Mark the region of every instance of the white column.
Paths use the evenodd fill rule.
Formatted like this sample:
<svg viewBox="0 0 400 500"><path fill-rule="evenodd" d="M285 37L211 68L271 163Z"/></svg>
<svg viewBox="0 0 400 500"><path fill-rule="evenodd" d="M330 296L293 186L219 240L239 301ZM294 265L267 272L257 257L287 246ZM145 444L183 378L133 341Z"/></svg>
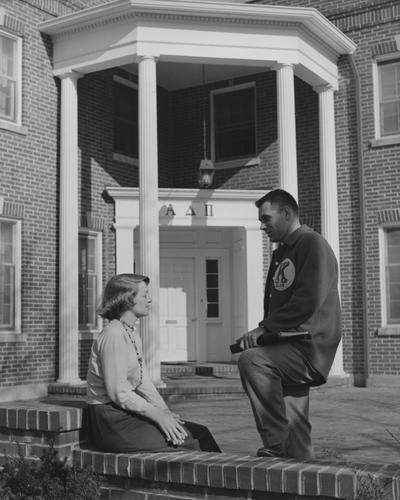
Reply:
<svg viewBox="0 0 400 500"><path fill-rule="evenodd" d="M247 318L248 322L247 327L247 331L257 327L259 322L262 318L264 306L263 302L264 292L263 276L260 272L260 267L263 263L263 246L262 233L258 227L256 228L245 228L245 241L246 271L247 307L248 314Z"/></svg>
<svg viewBox="0 0 400 500"><path fill-rule="evenodd" d="M319 86L315 88L319 95L319 125L320 147L320 172L321 206L321 232L332 248L335 254L340 265L339 236L338 198L337 187L336 152L335 125L334 94L333 88L329 86ZM340 343L331 371L330 375L342 376L345 375L343 368L343 354L342 343ZM340 276L339 278L339 292L340 290Z"/></svg>
<svg viewBox="0 0 400 500"><path fill-rule="evenodd" d="M159 386L162 384L160 373L160 339L159 302L160 268L159 245L158 182L158 157L157 114L156 63L156 58L152 56L142 56L138 63L139 75L139 225L140 247L140 272L150 277L151 283L152 305L150 315L141 320L141 333L145 362L151 377L155 384Z"/></svg>
<svg viewBox="0 0 400 500"><path fill-rule="evenodd" d="M280 187L291 193L297 201L298 197L297 170L296 124L295 119L294 73L292 64L278 64L274 66L277 74L277 104L278 126L279 161L280 175Z"/></svg>
<svg viewBox="0 0 400 500"><path fill-rule="evenodd" d="M79 378L79 336L78 313L79 309L78 270L78 112L77 81L80 75L72 71L61 76L61 102L60 145L60 251L59 306L59 375L58 382L72 384L82 382Z"/></svg>
<svg viewBox="0 0 400 500"><path fill-rule="evenodd" d="M134 273L134 227L132 226L115 223L114 226L116 233L116 270L117 274L126 273Z"/></svg>

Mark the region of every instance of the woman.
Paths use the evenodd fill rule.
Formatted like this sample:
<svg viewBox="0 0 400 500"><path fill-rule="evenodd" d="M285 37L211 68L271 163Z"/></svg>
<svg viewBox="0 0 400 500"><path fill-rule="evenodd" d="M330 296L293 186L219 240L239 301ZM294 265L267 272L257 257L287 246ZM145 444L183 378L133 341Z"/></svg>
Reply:
<svg viewBox="0 0 400 500"><path fill-rule="evenodd" d="M148 315L151 302L148 277L135 274L119 274L111 278L106 285L99 311L100 316L110 321L93 344L89 364L87 382L89 401L89 425L91 441L102 451L115 452L160 451L173 451L181 449L189 449L220 452L219 448L208 429L201 425L190 422L185 422L177 415L170 411L148 376L143 362L141 340L134 326L138 319Z"/></svg>

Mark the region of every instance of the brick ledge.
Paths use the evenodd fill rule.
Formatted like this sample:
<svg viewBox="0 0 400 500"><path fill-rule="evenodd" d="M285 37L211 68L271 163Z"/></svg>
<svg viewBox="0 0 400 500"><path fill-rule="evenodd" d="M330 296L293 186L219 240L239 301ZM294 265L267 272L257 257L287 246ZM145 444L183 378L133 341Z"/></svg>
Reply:
<svg viewBox="0 0 400 500"><path fill-rule="evenodd" d="M400 496L400 465L362 464L351 466L344 464L319 461L299 462L292 459L262 458L224 453L189 452L117 454L100 452L88 449L78 448L73 451L73 462L80 467L87 467L93 471L103 475L131 479L130 483L125 483L125 492L134 493L137 480L147 481L150 488L157 482L161 486L170 485L172 491L183 484L187 487L208 488L208 494L213 490L241 490L245 498L261 498L259 492L290 495L306 498L312 497L353 500L357 499L357 491L364 481L379 481L385 486L385 500L398 500ZM230 498L227 491L224 498ZM117 498L131 498L123 495Z"/></svg>

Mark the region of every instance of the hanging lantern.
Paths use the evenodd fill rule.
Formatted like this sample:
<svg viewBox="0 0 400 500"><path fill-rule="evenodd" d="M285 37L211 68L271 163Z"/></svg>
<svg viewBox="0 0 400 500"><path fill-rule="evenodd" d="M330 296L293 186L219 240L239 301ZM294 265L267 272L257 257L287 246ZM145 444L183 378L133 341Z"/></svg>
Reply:
<svg viewBox="0 0 400 500"><path fill-rule="evenodd" d="M212 185L215 169L212 160L207 158L207 140L206 117L205 115L206 107L205 103L206 97L204 94L203 103L203 147L204 157L200 163L198 175L198 184L200 188L208 188ZM203 88L205 85L205 67L204 63L202 67L203 81Z"/></svg>
<svg viewBox="0 0 400 500"><path fill-rule="evenodd" d="M215 168L212 161L206 158L203 158L200 163L198 181L199 187L204 188L209 188L212 184L213 179L215 171Z"/></svg>

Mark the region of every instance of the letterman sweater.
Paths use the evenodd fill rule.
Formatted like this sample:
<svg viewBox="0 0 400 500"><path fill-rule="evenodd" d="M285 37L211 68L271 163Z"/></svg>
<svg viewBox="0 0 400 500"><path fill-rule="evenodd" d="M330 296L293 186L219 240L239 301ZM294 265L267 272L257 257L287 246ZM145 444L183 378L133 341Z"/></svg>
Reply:
<svg viewBox="0 0 400 500"><path fill-rule="evenodd" d="M283 330L305 330L311 333L311 340L296 340L296 345L306 353L310 353L310 361L314 368L326 379L334 359L337 347L341 338L341 315L338 288L338 265L333 251L325 239L306 225L302 225L289 236L286 242L281 244L273 253L266 284L264 300L264 318L259 325L265 328L265 332L259 339L259 344L267 343L267 337Z"/></svg>

